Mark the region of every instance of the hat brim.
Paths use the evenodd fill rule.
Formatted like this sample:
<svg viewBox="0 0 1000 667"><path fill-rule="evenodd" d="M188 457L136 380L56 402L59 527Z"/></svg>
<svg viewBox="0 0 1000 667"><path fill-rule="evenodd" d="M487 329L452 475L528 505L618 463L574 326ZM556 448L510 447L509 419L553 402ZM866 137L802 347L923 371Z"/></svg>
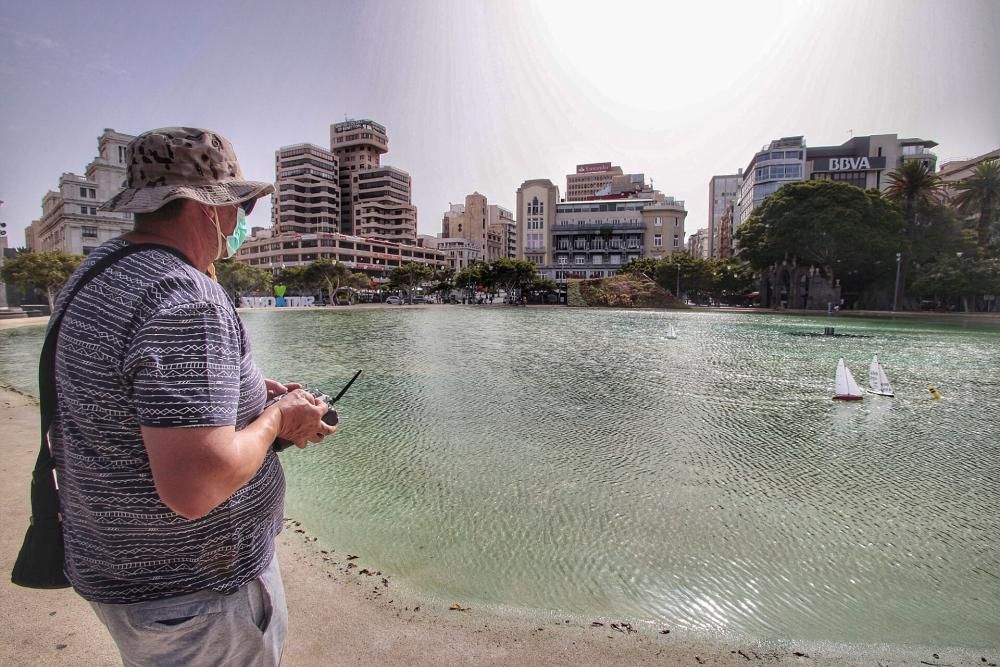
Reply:
<svg viewBox="0 0 1000 667"><path fill-rule="evenodd" d="M210 206L236 205L274 192L274 184L254 181L233 181L208 185L192 186L179 185L138 188L127 188L118 193L99 208L103 210L116 212L149 213L157 210L170 201L177 199L191 199Z"/></svg>

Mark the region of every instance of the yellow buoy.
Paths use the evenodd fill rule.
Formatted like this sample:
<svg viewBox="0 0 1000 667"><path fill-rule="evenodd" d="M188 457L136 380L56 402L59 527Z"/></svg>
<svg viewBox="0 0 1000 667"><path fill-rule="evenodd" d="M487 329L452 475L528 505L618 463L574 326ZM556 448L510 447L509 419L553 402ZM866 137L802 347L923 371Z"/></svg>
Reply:
<svg viewBox="0 0 1000 667"><path fill-rule="evenodd" d="M928 385L928 391L930 392L932 399L938 399L942 398L941 394L932 386Z"/></svg>

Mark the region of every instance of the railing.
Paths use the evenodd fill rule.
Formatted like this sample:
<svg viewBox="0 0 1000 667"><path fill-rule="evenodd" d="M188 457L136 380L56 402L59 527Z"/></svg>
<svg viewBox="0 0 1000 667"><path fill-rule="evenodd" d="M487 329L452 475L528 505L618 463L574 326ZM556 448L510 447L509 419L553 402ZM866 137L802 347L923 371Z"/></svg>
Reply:
<svg viewBox="0 0 1000 667"><path fill-rule="evenodd" d="M598 230L605 228L611 228L612 230L633 229L640 229L644 230L646 227L645 223L641 222L613 223L607 222L586 222L582 223L572 222L561 222L553 225L552 228L553 233L571 233L575 231Z"/></svg>

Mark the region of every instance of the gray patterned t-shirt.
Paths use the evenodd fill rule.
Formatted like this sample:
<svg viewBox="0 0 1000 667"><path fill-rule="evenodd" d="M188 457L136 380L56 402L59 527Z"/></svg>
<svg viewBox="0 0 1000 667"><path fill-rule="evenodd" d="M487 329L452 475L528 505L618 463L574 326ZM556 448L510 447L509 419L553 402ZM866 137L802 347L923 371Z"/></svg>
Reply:
<svg viewBox="0 0 1000 667"><path fill-rule="evenodd" d="M49 436L57 466L66 548L65 570L74 588L87 600L111 603L130 603L210 589L228 593L250 581L268 564L274 553L274 536L281 530L285 477L275 454L270 450L253 479L207 515L195 521L182 518L163 504L156 491L139 426L182 427L232 425L241 430L262 411L267 397L263 378L252 360L248 336L231 302L219 286L169 251L152 249L125 256L84 286L66 310L59 335L56 358L58 412ZM86 268L127 242L114 239L95 250L61 293L64 297Z"/></svg>

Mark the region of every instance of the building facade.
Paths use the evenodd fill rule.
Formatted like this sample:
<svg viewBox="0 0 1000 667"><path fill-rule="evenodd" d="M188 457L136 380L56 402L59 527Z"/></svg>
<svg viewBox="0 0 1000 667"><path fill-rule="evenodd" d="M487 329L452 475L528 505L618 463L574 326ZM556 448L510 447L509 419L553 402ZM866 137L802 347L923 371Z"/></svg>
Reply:
<svg viewBox="0 0 1000 667"><path fill-rule="evenodd" d="M552 260L549 235L555 222L556 207L559 202L559 189L549 179L534 179L526 181L518 188L516 196L516 218L517 258L526 260L539 267L548 266Z"/></svg>
<svg viewBox="0 0 1000 667"><path fill-rule="evenodd" d="M435 268L447 265L443 253L435 248L421 247L415 244L402 244L376 239L326 232L297 233L293 232L278 232L273 228L259 230L243 244L237 253L237 258L248 265L267 270L275 274L286 268L307 266L318 259L327 259L344 264L353 271L367 273L376 284L387 282L392 269L402 265L414 262L426 263Z"/></svg>
<svg viewBox="0 0 1000 667"><path fill-rule="evenodd" d="M801 136L783 138L772 141L753 156L748 165L740 174L741 178L735 213L737 227L746 222L755 208L761 204L765 198L787 183L803 180L805 172L805 139Z"/></svg>
<svg viewBox="0 0 1000 667"><path fill-rule="evenodd" d="M388 150L388 135L385 127L369 119L362 119L333 124L330 129L330 150L338 160L340 197L341 203L340 232L349 235L357 234L407 244L415 244L417 233L417 208L411 204L412 182L408 173L400 169L381 164L381 158Z"/></svg>
<svg viewBox="0 0 1000 667"><path fill-rule="evenodd" d="M469 240L464 238L457 238L422 236L417 239L421 246L438 250L441 254L441 258L445 266L453 269L456 273L476 262L483 261L482 250Z"/></svg>
<svg viewBox="0 0 1000 667"><path fill-rule="evenodd" d="M467 240L480 250L482 257L485 261L493 261L500 258L515 258L517 250L516 241L517 237L515 220L512 212L498 205L490 205L484 195L477 192L466 196L464 205L452 204L442 219L442 238L462 238Z"/></svg>
<svg viewBox="0 0 1000 667"><path fill-rule="evenodd" d="M1000 159L1000 148L969 159L953 160L941 164L937 174L944 184L947 195L952 198L957 192L954 187L956 183L972 175L978 166L988 161Z"/></svg>
<svg viewBox="0 0 1000 667"><path fill-rule="evenodd" d="M709 242L710 236L707 228L703 228L688 236L687 243L687 252L691 257L709 258Z"/></svg>
<svg viewBox="0 0 1000 667"><path fill-rule="evenodd" d="M732 255L732 247L723 247L724 243L731 242L733 235L731 214L728 221L730 229L723 230L723 217L727 209L736 202L740 189L741 173L727 175L716 175L711 178L709 186L709 202L708 225L707 231L709 256L715 258Z"/></svg>
<svg viewBox="0 0 1000 667"><path fill-rule="evenodd" d="M25 244L28 250L38 252L60 250L68 253L85 255L106 241L132 230L134 224L132 214L101 211L100 206L122 189L126 176L126 146L135 137L106 128L98 139L98 156L88 164L84 176L66 172L59 178L58 190L50 191L42 198L42 216L25 229Z"/></svg>
<svg viewBox="0 0 1000 667"><path fill-rule="evenodd" d="M284 147L275 152L275 170L276 176L275 193L272 199L272 225L277 234L325 232L332 233L339 231L341 208L337 157L330 151L311 144L297 144Z"/></svg>
<svg viewBox="0 0 1000 667"><path fill-rule="evenodd" d="M595 197L601 190L609 186L615 176L624 176L623 171L621 167L613 165L609 162L576 165L576 174L567 174L566 179L566 201L581 201Z"/></svg>
<svg viewBox="0 0 1000 667"><path fill-rule="evenodd" d="M908 161L917 161L925 165L931 174L936 170L936 155L930 150L938 144L933 141L915 138L898 138L896 133L854 137L839 146L810 147L806 149L805 178L812 180L830 180L847 183L865 189L886 190L889 186L888 175Z"/></svg>

